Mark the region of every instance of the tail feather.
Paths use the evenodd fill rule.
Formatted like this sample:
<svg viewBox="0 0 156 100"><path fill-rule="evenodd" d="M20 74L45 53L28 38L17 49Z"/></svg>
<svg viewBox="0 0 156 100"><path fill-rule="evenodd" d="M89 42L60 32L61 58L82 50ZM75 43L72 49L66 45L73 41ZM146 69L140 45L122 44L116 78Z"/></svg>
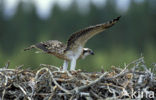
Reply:
<svg viewBox="0 0 156 100"><path fill-rule="evenodd" d="M41 43L39 43L35 45L36 47L44 51L45 52L49 53L50 52L47 48L47 46Z"/></svg>
<svg viewBox="0 0 156 100"><path fill-rule="evenodd" d="M30 47L24 49L24 51L30 50L34 48L36 48L36 46L35 45L31 45Z"/></svg>
<svg viewBox="0 0 156 100"><path fill-rule="evenodd" d="M24 49L24 51L30 50L34 48L40 50L44 51L45 52L50 53L50 51L48 50L46 45L42 43L38 43L34 45L32 45L29 47Z"/></svg>

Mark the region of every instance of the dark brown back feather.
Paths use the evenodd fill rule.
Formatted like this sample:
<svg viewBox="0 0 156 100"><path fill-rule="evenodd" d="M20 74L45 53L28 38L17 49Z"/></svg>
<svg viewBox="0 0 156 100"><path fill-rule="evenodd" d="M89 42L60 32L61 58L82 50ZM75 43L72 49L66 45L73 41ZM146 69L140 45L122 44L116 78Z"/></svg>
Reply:
<svg viewBox="0 0 156 100"><path fill-rule="evenodd" d="M70 47L74 44L75 44L76 41L83 36L87 35L88 34L92 34L87 37L89 38L86 38L85 42L90 38L98 33L101 33L99 32L103 31L108 28L112 26L119 20L121 16L118 17L112 20L102 24L100 24L93 26L88 27L75 33L71 35L67 42L67 47L65 51L66 51L68 50L72 48Z"/></svg>

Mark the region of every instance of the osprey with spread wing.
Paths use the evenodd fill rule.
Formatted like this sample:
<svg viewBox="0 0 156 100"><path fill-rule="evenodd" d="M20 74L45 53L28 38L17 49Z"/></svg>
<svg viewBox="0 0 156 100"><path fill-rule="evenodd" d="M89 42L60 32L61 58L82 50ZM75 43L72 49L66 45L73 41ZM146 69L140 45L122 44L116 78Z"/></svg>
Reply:
<svg viewBox="0 0 156 100"><path fill-rule="evenodd" d="M76 64L77 59L82 58L84 58L89 55L93 55L94 54L92 50L88 48L84 48L85 45L88 40L97 34L114 25L120 18L121 17L118 17L114 19L105 23L92 26L86 28L77 32L72 34L68 40L67 44L63 44L63 43L57 40L51 40L43 42L41 42L24 49L25 50L29 50L33 48L36 48L41 50L45 52L46 53L51 54L59 58L64 60L63 69L63 70L67 70L68 66L68 62L71 61L71 65L70 70L75 70Z"/></svg>

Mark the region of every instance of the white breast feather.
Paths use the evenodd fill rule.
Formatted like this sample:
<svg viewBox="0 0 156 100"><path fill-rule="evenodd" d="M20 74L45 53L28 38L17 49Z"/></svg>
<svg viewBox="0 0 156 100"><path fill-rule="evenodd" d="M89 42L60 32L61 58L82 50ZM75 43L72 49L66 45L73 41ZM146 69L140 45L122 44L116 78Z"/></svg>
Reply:
<svg viewBox="0 0 156 100"><path fill-rule="evenodd" d="M69 58L71 61L74 57L74 59L78 59L80 56L83 50L83 47L81 46L79 46L78 49L77 49L74 51L69 50L71 51L67 51L66 55L68 59Z"/></svg>

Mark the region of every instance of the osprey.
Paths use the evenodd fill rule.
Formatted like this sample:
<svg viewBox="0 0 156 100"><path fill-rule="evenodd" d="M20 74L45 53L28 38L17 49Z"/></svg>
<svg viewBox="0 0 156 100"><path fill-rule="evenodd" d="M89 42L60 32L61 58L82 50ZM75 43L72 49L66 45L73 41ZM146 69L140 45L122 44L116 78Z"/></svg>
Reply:
<svg viewBox="0 0 156 100"><path fill-rule="evenodd" d="M68 62L71 61L70 70L75 70L76 64L77 59L81 58L85 59L84 58L89 55L93 55L94 53L91 49L87 48L84 48L85 45L88 40L92 37L97 34L114 25L120 18L120 16L112 20L105 23L99 24L92 26L86 28L72 34L69 38L67 42L67 44L63 44L63 43L57 40L51 40L43 42L41 42L24 49L24 51L29 50L33 48L36 48L41 50L45 52L46 53L51 54L59 58L64 60L63 69L63 70L67 70L68 66Z"/></svg>

